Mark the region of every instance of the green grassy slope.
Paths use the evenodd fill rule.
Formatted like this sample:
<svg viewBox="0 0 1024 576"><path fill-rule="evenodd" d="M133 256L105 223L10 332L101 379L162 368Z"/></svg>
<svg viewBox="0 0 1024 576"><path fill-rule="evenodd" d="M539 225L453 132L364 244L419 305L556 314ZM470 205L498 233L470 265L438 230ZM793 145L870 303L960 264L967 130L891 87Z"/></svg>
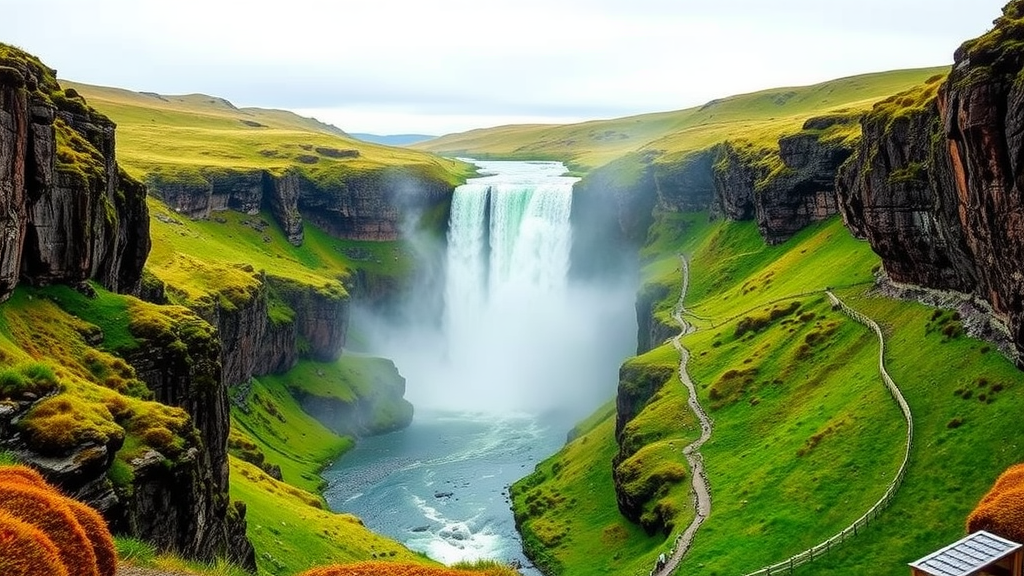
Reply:
<svg viewBox="0 0 1024 576"><path fill-rule="evenodd" d="M1022 375L990 346L963 336L954 314L868 295L877 260L866 244L852 238L837 219L811 227L781 246L765 247L752 223L709 222L704 214L659 214L643 254L645 283L672 287L655 311L663 323L678 294L680 275L677 253L691 254L691 281L687 304L699 331L684 340L693 353L689 369L716 429L703 450L714 499L712 515L704 524L680 570L710 574L742 574L784 559L822 541L852 523L880 497L902 461L904 423L876 373L877 343L872 333L832 309L821 292L786 298L831 286L852 305L877 318L891 339L887 365L915 412L916 439L910 470L894 503L875 523L836 553L803 570L810 574L903 574L908 562L962 534L964 517L1007 464L1021 460L1024 451L1006 440L1020 433L1013 414L1024 407ZM613 413L596 413L587 434L577 438L515 487L515 508L524 522L526 540L557 574L644 574L693 515L688 505L671 508L677 490L687 490L689 477L663 483L651 501L674 511L670 534L648 536L615 513L609 458L616 451ZM683 439L696 437L692 416L682 405L686 393L672 376L626 430L661 455L643 468L651 479L657 476L655 462L677 461ZM669 366L679 361L668 345L626 363ZM601 502L604 515L582 511L570 495L584 492ZM595 543L581 552L545 534L572 527L571 541ZM530 508L530 500L553 494L569 495L567 503L548 497L543 508ZM571 469L588 469L588 476L567 475Z"/></svg>
<svg viewBox="0 0 1024 576"><path fill-rule="evenodd" d="M366 530L356 518L327 512L320 494L319 469L353 445L353 438L335 433L302 410L296 395L315 392L345 401L373 401L376 411L372 417L383 425L402 421L411 409L406 401L381 401L381 359L346 357L334 362L315 362L303 359L289 373L260 377L232 389L231 496L248 504L248 533L256 547L260 574L288 575L321 563L390 558L426 562L421 557ZM200 95L172 97L67 83L118 123L118 160L127 170L144 179L151 177L184 181L218 171L243 172L262 169L275 174L297 169L316 182L330 181L343 174L402 167L454 183L464 177L465 165L424 153L370 144L350 138L341 130L279 110L237 109L224 100ZM398 286L416 265L412 251L405 243L340 240L307 223L302 246L292 246L276 220L266 211L252 216L224 210L209 220L192 220L175 213L158 200L150 199L152 249L147 264L147 284L164 283L169 301L200 311L238 309L266 292L271 322L289 321L296 315L276 289L315 291L334 299L347 299L358 278L376 286ZM65 307L102 326L106 344L131 347L138 344L124 328L127 316L123 298L113 296L90 302L65 289L54 289ZM272 478L266 472L280 473L283 483Z"/></svg>
<svg viewBox="0 0 1024 576"><path fill-rule="evenodd" d="M417 151L368 143L351 137L339 129L286 111L254 108L237 108L224 99L198 94L179 96L169 96L61 81L64 86L76 89L88 102L117 123L118 160L132 175L142 178L156 174L171 180L187 180L209 170L243 171L249 169L264 169L277 174L293 168L302 171L316 181L334 178L345 172L373 171L388 167L401 167L416 170L455 184L466 172L466 165Z"/></svg>
<svg viewBox="0 0 1024 576"><path fill-rule="evenodd" d="M931 68L893 71L843 78L810 86L773 89L715 100L700 106L682 110L566 125L514 125L483 129L449 135L411 146L416 149L451 155L524 159L555 159L567 162L573 170L588 171L632 152L650 153L668 160L741 135L743 139L772 146L780 135L798 132L804 121L811 117L831 113L853 113L867 110L876 101L916 85L937 74L945 74L947 67Z"/></svg>

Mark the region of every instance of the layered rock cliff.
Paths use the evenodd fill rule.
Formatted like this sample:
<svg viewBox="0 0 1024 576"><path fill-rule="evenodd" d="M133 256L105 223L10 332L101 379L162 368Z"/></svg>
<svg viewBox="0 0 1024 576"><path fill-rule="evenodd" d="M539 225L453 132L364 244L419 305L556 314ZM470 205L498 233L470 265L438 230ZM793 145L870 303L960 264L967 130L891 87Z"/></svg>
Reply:
<svg viewBox="0 0 1024 576"><path fill-rule="evenodd" d="M72 91L63 91L55 79L55 73L33 57L8 46L0 45L0 240L0 300L6 299L19 281L39 285L80 282L92 278L111 290L136 294L139 289L142 266L150 249L145 188L118 169L115 157L114 124L90 108Z"/></svg>
<svg viewBox="0 0 1024 576"><path fill-rule="evenodd" d="M252 214L268 208L293 244L301 245L303 241L302 223L308 221L338 238L382 241L398 239L412 217L450 201L453 186L427 171L409 166L332 174L318 174L292 169L279 174L266 170L244 171L207 170L200 175L169 177L156 172L146 178L150 191L177 212L194 219L206 219L217 211L229 209Z"/></svg>
<svg viewBox="0 0 1024 576"><path fill-rule="evenodd" d="M1024 2L1018 0L1008 3L990 33L962 45L954 54L955 63L948 79L880 103L863 122L865 135L857 157L843 170L841 200L844 217L854 232L868 239L882 258L886 272L894 281L970 293L986 302L1006 324L1017 351L1017 365L1024 365L1024 280L1020 272L1024 267L1024 190L1020 184L1024 154L1024 90L1017 79L1024 68Z"/></svg>
<svg viewBox="0 0 1024 576"><path fill-rule="evenodd" d="M189 421L176 432L164 427L151 435L152 444L175 444L168 450L147 449L132 459L116 484L110 471L126 437L128 396L101 408L86 408L96 396L81 395L81 406L72 400L85 384L67 385L67 401L55 405L76 414L83 423L82 411L93 410L93 425L112 431L105 442L70 437L57 444L37 445L19 431L42 400L28 396L20 406L31 413L7 410L2 442L41 469L66 490L87 499L104 512L115 531L150 540L159 548L206 561L225 555L254 570L253 550L245 536L244 507L229 506L226 445L229 423L225 389L221 380L220 343L210 325L183 309L169 309L121 317L138 344L121 351L128 363L114 380L99 380L127 395L140 394L118 388L124 377L143 382L161 403L185 409ZM41 286L71 283L94 298L88 279L116 292L139 294L150 243L146 188L119 169L115 156L114 124L86 104L73 90L62 90L53 71L28 54L0 44L0 300L6 300L20 283ZM54 355L85 349L105 340L101 328L83 323L77 330L89 336L81 343L75 331L49 336L28 334L23 336L35 349L34 337L44 338ZM105 353L86 351L93 363ZM170 440L179 434L180 446Z"/></svg>
<svg viewBox="0 0 1024 576"><path fill-rule="evenodd" d="M572 213L574 228L572 263L574 274L586 277L617 270L621 262L628 261L645 239L653 220L652 212L709 212L711 217L739 221L756 219L761 236L770 244L781 243L812 223L823 220L838 213L835 179L840 167L853 154L857 115L836 114L807 119L799 132L779 138L776 149L743 141L729 141L675 158L666 158L653 151L627 155L590 173L575 186Z"/></svg>

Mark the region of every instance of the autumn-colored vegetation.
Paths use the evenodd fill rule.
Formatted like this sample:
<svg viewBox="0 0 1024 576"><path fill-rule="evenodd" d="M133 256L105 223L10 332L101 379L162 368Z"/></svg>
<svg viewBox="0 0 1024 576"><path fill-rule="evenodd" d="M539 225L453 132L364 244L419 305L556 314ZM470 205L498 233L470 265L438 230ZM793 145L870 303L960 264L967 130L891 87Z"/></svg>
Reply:
<svg viewBox="0 0 1024 576"><path fill-rule="evenodd" d="M517 573L510 568L496 564L490 564L477 570L443 567L436 567L419 564L371 561L342 565L335 565L315 568L301 574L300 576L508 576Z"/></svg>
<svg viewBox="0 0 1024 576"><path fill-rule="evenodd" d="M980 530L985 530L1017 542L1024 542L1024 462L1010 467L999 477L993 487L982 499L967 519L967 531L971 533Z"/></svg>
<svg viewBox="0 0 1024 576"><path fill-rule="evenodd" d="M20 520L5 512L0 512L0 572L8 576L34 576L38 575L67 576L68 572L58 555L57 547L42 531L27 522Z"/></svg>
<svg viewBox="0 0 1024 576"><path fill-rule="evenodd" d="M112 537L103 518L92 508L64 496L47 484L38 472L23 466L0 466L0 574L7 576L111 576L115 574L117 561Z"/></svg>

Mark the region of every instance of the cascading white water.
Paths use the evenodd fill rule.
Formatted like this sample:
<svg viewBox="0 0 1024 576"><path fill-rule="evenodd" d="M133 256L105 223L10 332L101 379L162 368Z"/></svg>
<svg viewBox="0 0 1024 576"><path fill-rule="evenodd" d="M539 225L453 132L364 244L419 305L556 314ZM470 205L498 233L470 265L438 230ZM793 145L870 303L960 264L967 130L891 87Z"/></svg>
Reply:
<svg viewBox="0 0 1024 576"><path fill-rule="evenodd" d="M364 441L329 472L328 500L336 507L363 516L369 525L443 562L492 558L523 562L525 576L541 576L524 558L504 488L558 448L572 425L614 395L619 363L635 349L634 285L629 274L620 281L584 285L568 281L573 178L564 177L565 166L552 162L477 162L486 175L459 188L453 197L446 259L443 327L433 322L373 323L381 332L370 334L372 352L392 358L408 381L406 397L416 406L416 419L408 429ZM407 305L433 311L437 298L412 295Z"/></svg>
<svg viewBox="0 0 1024 576"><path fill-rule="evenodd" d="M564 176L565 166L557 162L524 162L476 161L484 176L472 179L455 191L451 208L444 276L443 323L379 324L380 334L371 335L373 352L393 359L408 382L406 397L419 409L540 413L549 410L567 410L581 417L614 394L618 363L635 348L634 285L629 277L617 283L585 284L569 282L572 188L577 178ZM429 297L421 299L411 296L408 306L431 306L437 301Z"/></svg>
<svg viewBox="0 0 1024 576"><path fill-rule="evenodd" d="M450 367L460 380L479 390L484 390L495 400L510 400L526 387L524 379L547 381L548 356L553 352L549 338L570 328L567 313L567 281L571 240L570 211L574 178L562 176L565 166L555 162L479 162L484 172L495 172L459 187L454 195L449 229L446 286L446 331Z"/></svg>

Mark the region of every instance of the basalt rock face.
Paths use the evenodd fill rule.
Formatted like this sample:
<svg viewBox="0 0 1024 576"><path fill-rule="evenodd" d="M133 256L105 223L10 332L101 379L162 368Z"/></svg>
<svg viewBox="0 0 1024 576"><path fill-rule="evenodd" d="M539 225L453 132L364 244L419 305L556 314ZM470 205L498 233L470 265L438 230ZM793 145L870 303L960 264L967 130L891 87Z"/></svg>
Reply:
<svg viewBox="0 0 1024 576"><path fill-rule="evenodd" d="M340 355L345 342L349 320L349 303L347 294L336 289L311 287L297 284L280 278L270 277L271 285L278 295L294 313L294 329L297 338L308 345L306 355L312 359L320 361L329 361L337 359Z"/></svg>
<svg viewBox="0 0 1024 576"><path fill-rule="evenodd" d="M755 193L755 184L759 178L757 167L748 164L732 144L726 143L718 147L718 154L713 175L717 192L711 211L712 217L722 217L735 221L745 221L753 219L755 215L754 197Z"/></svg>
<svg viewBox="0 0 1024 576"><path fill-rule="evenodd" d="M837 183L844 222L854 235L868 240L879 255L890 278L898 282L920 284L935 288L971 292L977 284L977 274L959 218L959 202L948 178L951 173L949 158L938 138L940 122L937 105L933 101L921 109L893 118L886 115L870 115L862 122L863 137L859 152L841 171Z"/></svg>
<svg viewBox="0 0 1024 576"><path fill-rule="evenodd" d="M877 106L864 122L865 139L858 158L843 176L843 213L852 230L866 237L882 258L885 269L894 280L935 288L969 292L987 301L1005 323L1016 346L1018 366L1024 351L1024 234L1024 90L1016 79L1024 67L1024 54L1019 41L1024 35L1024 1L1009 2L991 32L960 47L955 54L955 64L947 80L930 93L905 94Z"/></svg>
<svg viewBox="0 0 1024 576"><path fill-rule="evenodd" d="M275 175L268 171L210 172L184 181L167 179L158 174L151 175L147 182L152 193L177 212L195 219L209 218L213 212L229 209L252 214L263 208L269 209L293 245L300 245L303 241L303 221L309 221L335 237L362 240L397 240L410 217L451 199L452 187L448 183L413 169L381 168L374 171L355 171L333 180L320 182L297 170Z"/></svg>
<svg viewBox="0 0 1024 576"><path fill-rule="evenodd" d="M779 155L784 165L779 174L764 181L754 198L756 219L762 236L768 244L778 244L785 241L810 224L823 220L838 213L835 185L836 175L840 167L852 154L853 149L846 144L822 142L819 130L811 119L806 125L803 132L779 139Z"/></svg>
<svg viewBox="0 0 1024 576"><path fill-rule="evenodd" d="M713 148L688 155L680 161L668 164L659 162L653 166L653 178L657 193L656 209L677 212L697 212L707 210L714 202L716 194L716 184L714 176L714 165L716 158L716 152Z"/></svg>
<svg viewBox="0 0 1024 576"><path fill-rule="evenodd" d="M642 287L637 294L635 305L638 328L637 337L637 355L643 354L659 346L669 338L678 333L678 328L663 323L656 317L654 307L666 297L669 291L666 286L659 284L650 284Z"/></svg>
<svg viewBox="0 0 1024 576"><path fill-rule="evenodd" d="M145 189L118 169L114 154L114 125L104 116L89 108L75 93L65 93L54 80L55 72L18 50L0 44L0 252L0 299L5 299L20 281L33 284L76 283L92 278L113 291L138 293L143 266L150 247Z"/></svg>
<svg viewBox="0 0 1024 576"><path fill-rule="evenodd" d="M125 357L153 392L157 402L186 409L201 438L201 448L193 447L172 467L165 466L163 456L148 452L132 462L135 477L130 492L119 496L123 504L111 512L113 527L153 542L162 549L174 551L188 557L210 561L220 554L246 562L245 567L255 570L254 555L249 540L236 538L239 532L244 533L245 518L229 508L227 442L230 420L226 390L222 382L221 345L216 332L206 321L181 308L176 320L169 328L146 335L145 345Z"/></svg>
<svg viewBox="0 0 1024 576"><path fill-rule="evenodd" d="M810 224L827 218L839 212L834 181L839 168L854 153L851 145L842 140L822 138L827 130L838 123L849 121L846 117L808 119L800 132L779 139L778 161L782 164L769 171L763 157L774 153L766 150L752 157L744 154L729 142L719 146L714 168L716 192L711 214L738 221L756 219L761 235L767 244L777 244L785 241Z"/></svg>

